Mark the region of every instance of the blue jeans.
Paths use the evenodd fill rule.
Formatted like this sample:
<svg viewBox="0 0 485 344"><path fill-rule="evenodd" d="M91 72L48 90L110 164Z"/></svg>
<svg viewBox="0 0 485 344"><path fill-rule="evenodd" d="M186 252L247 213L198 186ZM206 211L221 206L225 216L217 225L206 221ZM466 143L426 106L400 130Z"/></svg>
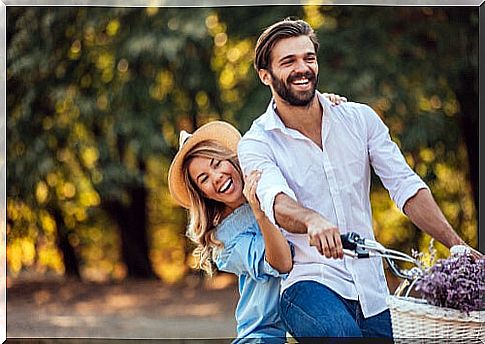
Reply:
<svg viewBox="0 0 485 344"><path fill-rule="evenodd" d="M364 318L359 302L345 299L327 287L320 283L312 281L302 281L296 283L283 291L280 303L280 315L290 334L298 340L313 337L380 337L392 338L392 329L389 309L371 317Z"/></svg>

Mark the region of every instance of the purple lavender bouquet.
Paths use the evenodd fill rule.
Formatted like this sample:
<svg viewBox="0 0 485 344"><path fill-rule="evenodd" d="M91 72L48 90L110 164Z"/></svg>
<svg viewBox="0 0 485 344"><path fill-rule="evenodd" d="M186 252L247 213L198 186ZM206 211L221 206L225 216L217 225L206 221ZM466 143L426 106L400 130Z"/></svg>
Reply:
<svg viewBox="0 0 485 344"><path fill-rule="evenodd" d="M416 290L432 305L457 309L468 314L471 311L482 310L485 305L485 258L475 261L468 254L461 254L445 259L439 259L435 265L425 271L423 278L416 282Z"/></svg>

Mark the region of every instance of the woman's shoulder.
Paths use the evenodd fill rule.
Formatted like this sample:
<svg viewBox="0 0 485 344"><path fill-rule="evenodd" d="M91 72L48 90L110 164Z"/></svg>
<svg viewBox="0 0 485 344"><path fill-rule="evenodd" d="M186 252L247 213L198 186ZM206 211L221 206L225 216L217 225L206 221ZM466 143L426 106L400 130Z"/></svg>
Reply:
<svg viewBox="0 0 485 344"><path fill-rule="evenodd" d="M216 238L224 243L229 242L239 234L246 232L256 232L258 228L254 215L249 205L246 203L241 206L237 208L230 214L221 221L216 227Z"/></svg>

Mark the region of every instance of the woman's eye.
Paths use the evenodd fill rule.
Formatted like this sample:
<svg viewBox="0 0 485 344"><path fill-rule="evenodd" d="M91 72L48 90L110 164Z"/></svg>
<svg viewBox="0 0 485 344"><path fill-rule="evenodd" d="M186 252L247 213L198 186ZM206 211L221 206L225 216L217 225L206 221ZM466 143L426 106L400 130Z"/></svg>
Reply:
<svg viewBox="0 0 485 344"><path fill-rule="evenodd" d="M215 166L218 167L220 166L221 162L220 160L216 162Z"/></svg>

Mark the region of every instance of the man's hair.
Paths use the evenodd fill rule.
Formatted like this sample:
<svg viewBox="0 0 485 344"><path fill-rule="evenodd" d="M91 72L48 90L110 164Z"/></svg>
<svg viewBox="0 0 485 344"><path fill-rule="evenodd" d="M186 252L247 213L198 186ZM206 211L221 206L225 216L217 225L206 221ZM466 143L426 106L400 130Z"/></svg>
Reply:
<svg viewBox="0 0 485 344"><path fill-rule="evenodd" d="M285 38L298 37L304 35L309 37L314 46L315 52L316 54L319 48L319 44L317 36L309 24L302 20L289 18L285 19L276 23L265 29L258 39L255 50L254 68L258 71L261 69L270 69L271 59L271 51L278 41Z"/></svg>

